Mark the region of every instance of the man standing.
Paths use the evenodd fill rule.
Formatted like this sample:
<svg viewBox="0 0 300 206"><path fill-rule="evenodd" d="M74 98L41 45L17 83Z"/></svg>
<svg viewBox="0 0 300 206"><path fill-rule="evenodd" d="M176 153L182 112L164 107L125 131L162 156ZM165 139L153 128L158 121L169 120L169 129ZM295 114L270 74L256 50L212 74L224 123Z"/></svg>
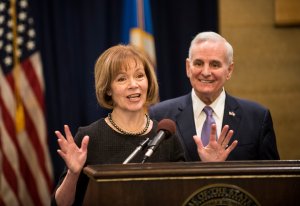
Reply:
<svg viewBox="0 0 300 206"><path fill-rule="evenodd" d="M229 155L227 160L264 160L279 159L276 143L276 139L271 116L270 111L266 108L254 102L234 97L229 95L224 88L226 81L230 79L234 69L233 56L233 48L223 37L216 33L212 32L201 32L192 41L189 50L189 55L186 61L186 73L190 81L192 87L192 91L186 95L158 103L149 109L150 116L158 121L165 118L170 118L176 122L177 132L185 148L185 153L187 161L196 161L200 159L197 150L197 144L199 150L199 143L193 139L194 134L201 137L202 146L204 150L209 150L208 141L205 132L210 133L205 129L210 128L211 124L216 124L217 128L217 134L220 134L223 126L228 125L234 132L229 145L235 140L239 140L236 147Z"/></svg>

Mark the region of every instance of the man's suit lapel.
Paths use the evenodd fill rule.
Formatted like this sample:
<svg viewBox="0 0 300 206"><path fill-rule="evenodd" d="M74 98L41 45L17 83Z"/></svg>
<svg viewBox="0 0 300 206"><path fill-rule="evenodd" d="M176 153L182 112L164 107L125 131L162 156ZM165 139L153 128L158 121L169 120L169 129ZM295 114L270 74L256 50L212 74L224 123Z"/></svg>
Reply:
<svg viewBox="0 0 300 206"><path fill-rule="evenodd" d="M196 133L194 119L193 114L193 110L191 96L190 94L185 96L187 97L179 104L178 109L180 111L176 117L177 126L177 130L185 146L185 150L187 151L187 159L200 160L195 142L194 143L193 137ZM236 99L231 96L227 94L226 95L224 114L222 127L227 124L236 134L242 117L242 111ZM230 142L231 143L234 138L232 138Z"/></svg>
<svg viewBox="0 0 300 206"><path fill-rule="evenodd" d="M229 125L230 129L234 131L234 134L236 134L238 130L239 126L239 124L241 121L242 115L242 111L236 99L231 96L227 94L226 93L225 107L223 121L222 127L225 125ZM232 138L230 142L230 143L232 142L234 138Z"/></svg>
<svg viewBox="0 0 300 206"><path fill-rule="evenodd" d="M177 125L177 129L183 141L186 148L188 159L200 160L197 152L197 148L192 136L196 135L195 125L193 115L193 111L192 104L191 95L187 95L184 102L183 100L177 109L181 112L177 115L176 119Z"/></svg>

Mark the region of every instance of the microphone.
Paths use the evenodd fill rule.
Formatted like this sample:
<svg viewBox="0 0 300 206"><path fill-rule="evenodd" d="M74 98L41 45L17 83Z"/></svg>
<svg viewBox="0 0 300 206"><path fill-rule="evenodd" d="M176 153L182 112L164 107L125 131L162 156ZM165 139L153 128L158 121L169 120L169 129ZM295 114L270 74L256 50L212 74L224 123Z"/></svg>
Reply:
<svg viewBox="0 0 300 206"><path fill-rule="evenodd" d="M138 147L136 147L136 148L126 159L123 163L123 164L127 164L129 162L136 156L138 152L144 149L146 149L144 148L148 145L147 144L150 140L151 139L147 138L142 142L140 143Z"/></svg>
<svg viewBox="0 0 300 206"><path fill-rule="evenodd" d="M148 149L143 158L142 163L144 163L154 152L163 140L168 138L175 133L176 129L176 125L174 121L170 119L162 119L158 124L158 128L157 133L154 137L149 143L148 145Z"/></svg>

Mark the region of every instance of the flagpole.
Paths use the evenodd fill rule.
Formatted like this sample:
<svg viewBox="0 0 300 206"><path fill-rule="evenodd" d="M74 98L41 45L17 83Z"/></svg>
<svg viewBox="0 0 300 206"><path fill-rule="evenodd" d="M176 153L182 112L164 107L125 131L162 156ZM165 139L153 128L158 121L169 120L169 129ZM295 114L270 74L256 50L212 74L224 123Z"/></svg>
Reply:
<svg viewBox="0 0 300 206"><path fill-rule="evenodd" d="M16 130L18 132L22 132L20 131L24 130L25 124L24 110L20 94L20 69L18 53L18 46L17 41L18 37L17 28L17 17L16 4L16 0L11 0L10 2L10 6L12 22L12 27L13 35L12 39L13 45L13 72L15 79L15 83L14 81L15 87L16 108L15 120Z"/></svg>

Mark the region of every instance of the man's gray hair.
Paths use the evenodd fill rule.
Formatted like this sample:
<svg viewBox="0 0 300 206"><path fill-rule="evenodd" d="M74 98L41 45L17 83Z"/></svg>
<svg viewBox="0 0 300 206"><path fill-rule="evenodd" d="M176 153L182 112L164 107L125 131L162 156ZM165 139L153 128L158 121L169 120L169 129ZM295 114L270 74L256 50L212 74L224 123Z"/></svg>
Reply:
<svg viewBox="0 0 300 206"><path fill-rule="evenodd" d="M215 42L224 42L226 50L227 50L227 56L228 64L231 64L233 61L233 49L229 42L223 37L220 35L214 32L209 31L207 32L202 32L196 35L192 41L189 50L189 58L191 58L191 51L193 46L200 43L208 41Z"/></svg>

